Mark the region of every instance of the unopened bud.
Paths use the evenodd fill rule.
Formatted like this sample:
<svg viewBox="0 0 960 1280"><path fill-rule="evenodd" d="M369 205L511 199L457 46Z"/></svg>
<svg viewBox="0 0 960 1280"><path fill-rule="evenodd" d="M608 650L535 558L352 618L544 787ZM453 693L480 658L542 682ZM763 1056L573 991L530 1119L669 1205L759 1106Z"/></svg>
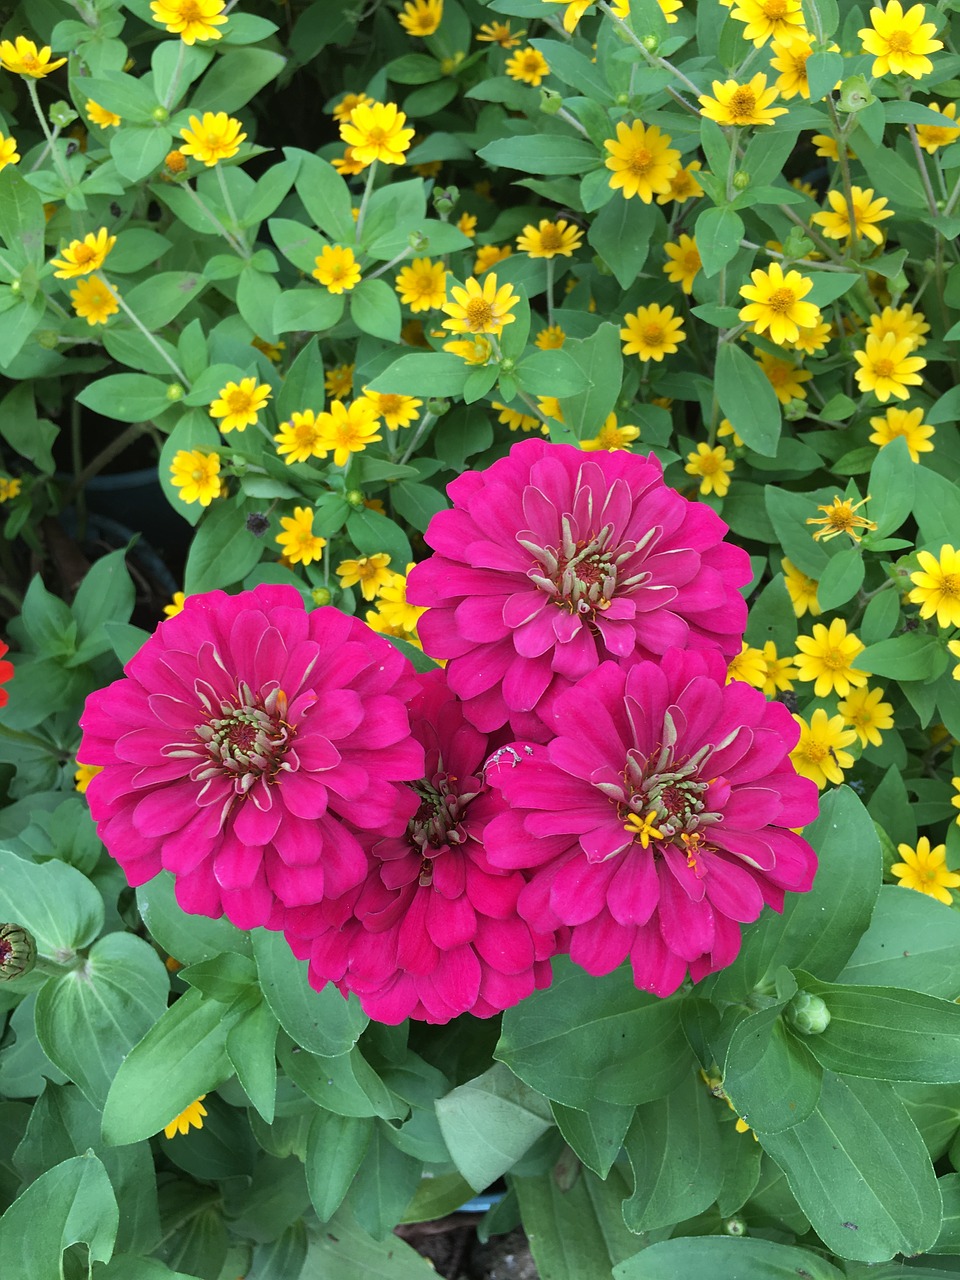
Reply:
<svg viewBox="0 0 960 1280"><path fill-rule="evenodd" d="M785 1017L792 1027L801 1034L806 1035L822 1034L827 1028L831 1020L831 1016L826 1004L821 998L801 990L792 998L785 1011Z"/></svg>
<svg viewBox="0 0 960 1280"><path fill-rule="evenodd" d="M158 123L165 123L169 118L169 111L163 106L158 104L151 112L151 118Z"/></svg>
<svg viewBox="0 0 960 1280"><path fill-rule="evenodd" d="M751 180L751 176L748 171L738 170L733 175L732 180L732 184L735 189L739 191L744 191L749 187Z"/></svg>
<svg viewBox="0 0 960 1280"><path fill-rule="evenodd" d="M562 107L562 98L560 94L554 90L544 88L540 88L540 111L545 114L552 116L558 114Z"/></svg>
<svg viewBox="0 0 960 1280"><path fill-rule="evenodd" d="M877 100L870 90L869 83L865 76L860 75L850 77L840 83L840 97L837 103L837 109L842 112L850 114L860 112Z"/></svg>
<svg viewBox="0 0 960 1280"><path fill-rule="evenodd" d="M54 350L58 346L60 334L55 330L45 329L36 331L35 337L38 344L45 350Z"/></svg>
<svg viewBox="0 0 960 1280"><path fill-rule="evenodd" d="M723 1227L724 1233L730 1236L739 1237L746 1235L747 1228L745 1223L742 1218L737 1217L733 1217L724 1222Z"/></svg>
<svg viewBox="0 0 960 1280"><path fill-rule="evenodd" d="M509 374L515 370L516 366L516 360L510 357L503 357L500 362L500 368L502 373Z"/></svg>
<svg viewBox="0 0 960 1280"><path fill-rule="evenodd" d="M426 252L429 248L429 237L421 232L414 230L409 234L408 241L410 248L417 252L421 253Z"/></svg>
<svg viewBox="0 0 960 1280"><path fill-rule="evenodd" d="M176 402L182 399L184 395L184 390L183 386L177 383L171 383L166 390L166 398L172 402Z"/></svg>
<svg viewBox="0 0 960 1280"><path fill-rule="evenodd" d="M656 54L660 47L660 37L655 34L648 34L641 39L641 44L646 51L652 54Z"/></svg>
<svg viewBox="0 0 960 1280"><path fill-rule="evenodd" d="M787 420L792 422L801 420L807 416L808 408L806 404L803 400L797 398L793 398L784 406L783 415Z"/></svg>
<svg viewBox="0 0 960 1280"><path fill-rule="evenodd" d="M328 588L324 587L317 587L312 590L311 595L314 604L321 607L331 604L332 599L332 594Z"/></svg>
<svg viewBox="0 0 960 1280"><path fill-rule="evenodd" d="M455 185L444 188L435 188L432 194L432 198L435 210L440 214L450 214L460 198L460 191Z"/></svg>
<svg viewBox="0 0 960 1280"><path fill-rule="evenodd" d="M9 287L11 292L15 296L19 296L22 291L22 283L20 278L14 278L10 283Z"/></svg>
<svg viewBox="0 0 960 1280"><path fill-rule="evenodd" d="M34 968L37 958L36 944L32 936L23 926L14 923L0 924L0 981L11 980L25 976Z"/></svg>
<svg viewBox="0 0 960 1280"><path fill-rule="evenodd" d="M631 99L630 93L622 92L616 95L615 102L617 106L625 107L629 106Z"/></svg>
<svg viewBox="0 0 960 1280"><path fill-rule="evenodd" d="M783 243L783 251L786 258L791 259L806 257L814 248L814 242L807 237L802 228L792 227Z"/></svg>
<svg viewBox="0 0 960 1280"><path fill-rule="evenodd" d="M49 107L49 117L52 124L61 129L78 119L78 114L66 101L56 101Z"/></svg>
<svg viewBox="0 0 960 1280"><path fill-rule="evenodd" d="M363 508L365 501L364 494L359 490L353 489L346 492L344 496L347 503L352 507L356 509Z"/></svg>

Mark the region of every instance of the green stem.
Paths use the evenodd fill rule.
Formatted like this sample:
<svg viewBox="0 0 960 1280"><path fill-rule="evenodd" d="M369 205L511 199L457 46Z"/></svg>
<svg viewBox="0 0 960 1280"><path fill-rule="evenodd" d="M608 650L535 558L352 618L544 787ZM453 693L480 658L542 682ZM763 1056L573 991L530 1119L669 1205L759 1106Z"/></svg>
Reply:
<svg viewBox="0 0 960 1280"><path fill-rule="evenodd" d="M554 326L554 260L552 256L546 259L546 290L547 316L548 326Z"/></svg>
<svg viewBox="0 0 960 1280"><path fill-rule="evenodd" d="M85 963L85 958L80 954L72 952L69 958L61 962L51 957L39 955L32 972L51 977L62 977L75 971Z"/></svg>
<svg viewBox="0 0 960 1280"><path fill-rule="evenodd" d="M402 261L412 255L414 251L411 247L407 247L399 254L376 271L363 276L365 280L370 280L378 278Z"/></svg>
<svg viewBox="0 0 960 1280"><path fill-rule="evenodd" d="M437 416L427 411L418 425L411 441L408 447L400 458L398 465L404 465L412 455L426 432L436 419Z"/></svg>
<svg viewBox="0 0 960 1280"><path fill-rule="evenodd" d="M100 281L111 293L118 303L121 309L172 370L187 390L191 388L191 382L177 363L164 349L155 336L145 326L127 304L117 290L113 289L103 275L99 272L95 272L93 277Z"/></svg>
<svg viewBox="0 0 960 1280"><path fill-rule="evenodd" d="M359 244L365 219L367 208L372 191L377 162L375 159L370 165L364 189L355 229L355 242Z"/></svg>
<svg viewBox="0 0 960 1280"><path fill-rule="evenodd" d="M65 191L71 191L74 185L64 164L63 158L58 151L55 145L56 139L49 126L40 104L36 82L33 77L25 76L26 86L36 115L45 137L58 173L64 185Z"/></svg>
<svg viewBox="0 0 960 1280"><path fill-rule="evenodd" d="M215 167L219 184L226 208L234 229L233 234L244 258L251 256L241 229L238 217L231 198L223 171L218 163Z"/></svg>
<svg viewBox="0 0 960 1280"><path fill-rule="evenodd" d="M251 255L249 249L235 237L231 234L196 191L190 186L189 182L184 182L181 187L209 219L235 252L245 259L249 259Z"/></svg>

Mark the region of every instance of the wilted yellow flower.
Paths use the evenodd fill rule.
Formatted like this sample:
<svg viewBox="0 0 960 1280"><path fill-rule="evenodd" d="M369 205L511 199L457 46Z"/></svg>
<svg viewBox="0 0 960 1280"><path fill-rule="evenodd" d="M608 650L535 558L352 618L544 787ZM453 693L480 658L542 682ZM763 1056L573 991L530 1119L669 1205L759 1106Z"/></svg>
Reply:
<svg viewBox="0 0 960 1280"><path fill-rule="evenodd" d="M856 530L874 531L877 527L876 523L862 516L856 515L857 510L870 500L869 496L855 503L848 499L841 499L835 495L833 501L826 505L818 505L817 509L825 513L823 517L807 518L805 524L824 526L812 535L815 541L827 541L842 534L847 534L855 542L859 542L863 539Z"/></svg>

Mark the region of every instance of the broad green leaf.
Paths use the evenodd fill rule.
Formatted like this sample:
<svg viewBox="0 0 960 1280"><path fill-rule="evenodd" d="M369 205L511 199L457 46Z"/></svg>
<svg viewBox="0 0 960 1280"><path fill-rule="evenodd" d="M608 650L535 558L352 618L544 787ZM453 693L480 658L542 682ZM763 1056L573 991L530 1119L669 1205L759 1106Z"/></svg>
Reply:
<svg viewBox="0 0 960 1280"><path fill-rule="evenodd" d="M401 355L369 384L369 390L392 393L423 396L424 392L436 397L460 397L473 367L451 353L437 353L415 352Z"/></svg>
<svg viewBox="0 0 960 1280"><path fill-rule="evenodd" d="M925 466L919 466L914 477L916 488L916 499L914 513L920 532L919 543L937 547L945 543L955 545L960 524L960 491L954 480L940 474Z"/></svg>
<svg viewBox="0 0 960 1280"><path fill-rule="evenodd" d="M588 390L587 378L576 358L566 349L533 352L518 365L515 376L519 387L533 395L550 395L563 399L581 394Z"/></svg>
<svg viewBox="0 0 960 1280"><path fill-rule="evenodd" d="M287 61L281 54L266 49L252 48L229 49L220 54L191 96L191 107L194 111L233 112L244 106L264 87L279 76Z"/></svg>
<svg viewBox="0 0 960 1280"><path fill-rule="evenodd" d="M761 367L734 342L726 342L721 345L718 353L715 374L715 392L723 415L735 425L735 429L749 448L766 457L772 457L776 455L781 427L781 413L776 394Z"/></svg>
<svg viewBox="0 0 960 1280"><path fill-rule="evenodd" d="M197 1278L181 1271L173 1271L164 1263L156 1259L128 1254L115 1254L111 1260L105 1267L97 1269L94 1273L94 1280L197 1280Z"/></svg>
<svg viewBox="0 0 960 1280"><path fill-rule="evenodd" d="M117 1202L104 1166L96 1156L90 1153L64 1161L49 1170L31 1184L0 1218L0 1275L18 1280L50 1280L63 1275L62 1256L71 1245L79 1243L86 1245L90 1262L109 1262L117 1235L119 1216Z"/></svg>
<svg viewBox="0 0 960 1280"><path fill-rule="evenodd" d="M7 165L0 174L0 239L7 248L22 256L23 265L29 264L39 270L45 259L44 238L46 221L41 194L25 180L12 165Z"/></svg>
<svg viewBox="0 0 960 1280"><path fill-rule="evenodd" d="M170 981L161 959L149 944L132 934L114 933L103 937L92 949L82 966L59 978L48 980L38 995L35 1017L38 1037L50 1060L78 1085L90 1102L101 1109L120 1063L131 1049L154 1025L166 1009Z"/></svg>
<svg viewBox="0 0 960 1280"><path fill-rule="evenodd" d="M639 1233L665 1227L706 1210L715 1200L722 1183L721 1149L713 1101L698 1077L691 1070L680 1085L664 1098L638 1107L624 1141L624 1146L634 1174L634 1191L623 1203L624 1222L632 1232Z"/></svg>
<svg viewBox="0 0 960 1280"><path fill-rule="evenodd" d="M361 331L391 343L399 343L402 317L398 296L394 289L383 279L361 280L350 294L350 314L353 321Z"/></svg>
<svg viewBox="0 0 960 1280"><path fill-rule="evenodd" d="M937 1238L941 1223L940 1193L926 1148L891 1086L883 1082L839 1077L826 1071L818 1107L804 1122L779 1134L759 1134L761 1144L783 1170L792 1191L822 1241L839 1257L867 1262L882 1262L900 1253L911 1255L928 1250Z"/></svg>
<svg viewBox="0 0 960 1280"><path fill-rule="evenodd" d="M113 133L110 139L110 152L118 173L131 184L138 183L160 168L173 143L173 136L169 130L152 121L148 124L138 125L132 122L124 122L124 126Z"/></svg>
<svg viewBox="0 0 960 1280"><path fill-rule="evenodd" d="M600 1102L583 1109L576 1109L555 1102L550 1105L556 1122L563 1136L581 1161L601 1177L605 1178L618 1154L634 1113L633 1107Z"/></svg>
<svg viewBox="0 0 960 1280"><path fill-rule="evenodd" d="M170 1162L196 1179L208 1182L220 1181L232 1178L246 1178L251 1175L258 1159L259 1152L245 1114L241 1109L229 1105L216 1093L205 1098L205 1114L201 1128L190 1128L186 1134L177 1133L172 1139L163 1138L164 1154Z"/></svg>
<svg viewBox="0 0 960 1280"><path fill-rule="evenodd" d="M955 960L960 952L960 917L956 911L927 895L904 890L902 886L882 886L870 924L838 978L844 983L874 986L894 986L950 1000L960 995L960 977Z"/></svg>
<svg viewBox="0 0 960 1280"><path fill-rule="evenodd" d="M755 1130L778 1132L791 1127L810 1115L819 1099L823 1072L803 1041L788 1034L781 1019L779 1006L752 1014L739 1024L730 1040L723 1067L723 1087L738 1114Z"/></svg>
<svg viewBox="0 0 960 1280"><path fill-rule="evenodd" d="M851 665L858 670L900 681L928 681L943 673L948 663L948 651L939 637L913 631L868 646L856 657Z"/></svg>
<svg viewBox="0 0 960 1280"><path fill-rule="evenodd" d="M414 481L401 480L392 487L392 498L396 513L408 521L414 529L425 532L432 518L440 511L447 509L449 504L444 494L431 486Z"/></svg>
<svg viewBox="0 0 960 1280"><path fill-rule="evenodd" d="M915 504L915 473L917 469L911 461L906 439L901 437L893 440L879 450L870 472L867 490L871 496L870 517L879 527L870 537L876 540L891 534L901 526L910 514ZM824 604L824 609L829 610L831 606Z"/></svg>
<svg viewBox="0 0 960 1280"><path fill-rule="evenodd" d="M309 286L283 292L277 297L272 316L272 326L277 335L293 331L323 332L338 324L344 312L344 300L342 296L332 294L319 286Z"/></svg>
<svg viewBox="0 0 960 1280"><path fill-rule="evenodd" d="M343 1116L360 1118L378 1116L385 1119L402 1119L410 1109L388 1089L377 1073L369 1064L358 1047L334 1057L324 1057L302 1051L285 1036L278 1039L277 1052L280 1063L287 1075L305 1095L330 1112Z"/></svg>
<svg viewBox="0 0 960 1280"><path fill-rule="evenodd" d="M183 965L196 963L229 951L244 955L251 955L250 934L237 929L224 917L216 919L186 914L176 901L174 876L167 872L163 872L137 889L137 904L144 922L156 942L174 959Z"/></svg>
<svg viewBox="0 0 960 1280"><path fill-rule="evenodd" d="M311 1201L321 1223L328 1222L336 1212L350 1188L363 1160L375 1128L375 1121L371 1118L343 1117L319 1108L314 1115L307 1138L306 1173Z"/></svg>
<svg viewBox="0 0 960 1280"><path fill-rule="evenodd" d="M738 213L730 209L708 208L699 214L695 226L695 238L703 266L704 275L708 278L715 276L731 261L740 249L740 241L744 234L744 224ZM746 440L738 426L738 433Z"/></svg>
<svg viewBox="0 0 960 1280"><path fill-rule="evenodd" d="M301 1219L288 1226L277 1240L255 1247L252 1274L260 1280L297 1280L302 1274L307 1255L308 1239L305 1221Z"/></svg>
<svg viewBox="0 0 960 1280"><path fill-rule="evenodd" d="M384 1240L376 1240L360 1226L351 1214L344 1208L325 1229L310 1241L305 1271L306 1277L362 1277L366 1280L436 1280L436 1271L432 1264L399 1238L389 1235ZM322 5L323 12L327 12L326 5Z"/></svg>
<svg viewBox="0 0 960 1280"><path fill-rule="evenodd" d="M213 506L199 525L191 543L184 572L184 591L190 595L218 588L226 588L242 580L259 561L265 545L246 528L247 509L233 501L223 501Z"/></svg>
<svg viewBox="0 0 960 1280"><path fill-rule="evenodd" d="M573 174L580 176L597 165L599 160L596 148L590 143L570 135L539 134L496 139L477 150L477 156L492 166L520 170L525 173L550 175Z"/></svg>
<svg viewBox="0 0 960 1280"><path fill-rule="evenodd" d="M618 326L604 322L591 337L580 340L568 339L562 348L578 366L588 384L583 391L566 399L563 406L565 422L578 439L589 438L597 434L608 416L614 409L619 396L623 374L623 362Z"/></svg>
<svg viewBox="0 0 960 1280"><path fill-rule="evenodd" d="M228 1033L226 1043L227 1054L248 1097L267 1124L271 1124L274 1118L277 1086L277 1075L275 1049L278 1027L277 1021L269 1008L263 1001L244 1013Z"/></svg>
<svg viewBox="0 0 960 1280"><path fill-rule="evenodd" d="M399 1222L412 1198L421 1177L422 1163L398 1149L386 1136L383 1121L375 1125L364 1155L350 1189L348 1203L360 1226L375 1239L381 1240L388 1236Z"/></svg>
<svg viewBox="0 0 960 1280"><path fill-rule="evenodd" d="M180 314L186 306L206 288L208 283L200 273L187 271L171 271L157 274L132 289L125 299L143 324L152 330L161 329Z"/></svg>
<svg viewBox="0 0 960 1280"><path fill-rule="evenodd" d="M355 999L345 1000L332 984L319 993L310 986L307 976L307 964L296 959L282 935L258 929L253 936L254 951L263 995L280 1024L296 1043L311 1053L331 1057L348 1052L356 1043L368 1020Z"/></svg>
<svg viewBox="0 0 960 1280"><path fill-rule="evenodd" d="M126 549L121 549L110 553L94 563L85 576L70 607L78 628L78 647L73 662L87 661L110 648L110 639L103 626L110 622L127 622L132 614L135 602L135 588L125 563Z"/></svg>
<svg viewBox="0 0 960 1280"><path fill-rule="evenodd" d="M239 1010L226 1010L222 1004L189 989L161 1017L120 1064L104 1106L103 1137L109 1145L122 1145L155 1135L201 1095L220 1085L233 1071L225 1050L226 1036L239 1015Z"/></svg>
<svg viewBox="0 0 960 1280"><path fill-rule="evenodd" d="M442 1132L451 1156L461 1174L476 1191L481 1191L510 1169L517 1161L553 1123L550 1105L542 1095L524 1084L501 1062L481 1075L458 1087L436 1102L436 1110Z"/></svg>
<svg viewBox="0 0 960 1280"><path fill-rule="evenodd" d="M873 822L856 794L844 786L824 796L819 817L803 834L818 854L819 866L812 889L804 894L788 894L782 915L766 912L755 925L745 926L742 950L735 963L716 977L710 988L719 999L743 1000L765 980L769 986L778 967L803 968L823 979L832 980L840 973L868 925L880 885L880 848Z"/></svg>
<svg viewBox="0 0 960 1280"><path fill-rule="evenodd" d="M9 851L0 849L0 919L22 925L34 936L40 954L55 956L57 952L70 953L89 945L98 935L103 926L104 912L103 900L91 882L78 871L62 862L54 860L39 864L25 861Z"/></svg>
<svg viewBox="0 0 960 1280"><path fill-rule="evenodd" d="M616 1166L603 1182L587 1169L582 1169L570 1186L560 1189L552 1172L536 1177L512 1178L511 1183L518 1197L523 1221L540 1275L553 1280L598 1280L611 1274L611 1267L635 1253L638 1239L624 1224L620 1205L629 1190L624 1174Z"/></svg>
<svg viewBox="0 0 960 1280"><path fill-rule="evenodd" d="M276 401L276 412L278 421L289 420L293 412L300 412L310 407L319 412L325 403L324 372L324 363L318 339L312 338L304 345L286 373Z"/></svg>
<svg viewBox="0 0 960 1280"><path fill-rule="evenodd" d="M613 1269L614 1280L677 1280L680 1276L690 1279L709 1276L711 1280L797 1280L843 1280L843 1273L818 1254L794 1247L757 1238L706 1237L679 1237L655 1243Z"/></svg>
<svg viewBox="0 0 960 1280"><path fill-rule="evenodd" d="M273 327L275 309L282 295L280 285L272 272L257 269L247 264L237 280L236 301L237 310L254 332L267 341L276 341L278 335Z"/></svg>
<svg viewBox="0 0 960 1280"><path fill-rule="evenodd" d="M864 558L858 546L850 546L834 554L828 562L822 573L817 586L817 600L823 610L827 612L837 609L848 602L857 592L862 584L865 574Z"/></svg>
<svg viewBox="0 0 960 1280"><path fill-rule="evenodd" d="M647 259L650 239L654 231L662 222L662 216L656 206L618 196L606 203L593 220L588 231L588 240L614 274L623 289L628 289L638 277Z"/></svg>
<svg viewBox="0 0 960 1280"><path fill-rule="evenodd" d="M960 1251L960 1173L949 1173L939 1178L938 1182L943 1200L943 1220L940 1233L935 1243L927 1249L928 1253L936 1255L957 1255Z"/></svg>
<svg viewBox="0 0 960 1280"><path fill-rule="evenodd" d="M562 958L555 962L555 980L548 990L535 993L503 1015L502 1034L495 1053L518 1076L549 1099L574 1107L602 1100L626 1106L655 1100L669 1093L693 1058L679 1023L679 1001L662 1000L636 989L628 965L602 978L594 978Z"/></svg>
<svg viewBox="0 0 960 1280"><path fill-rule="evenodd" d="M79 403L108 418L130 423L148 421L157 417L170 407L173 402L168 396L168 384L152 376L134 373L112 374L88 384L75 396Z"/></svg>

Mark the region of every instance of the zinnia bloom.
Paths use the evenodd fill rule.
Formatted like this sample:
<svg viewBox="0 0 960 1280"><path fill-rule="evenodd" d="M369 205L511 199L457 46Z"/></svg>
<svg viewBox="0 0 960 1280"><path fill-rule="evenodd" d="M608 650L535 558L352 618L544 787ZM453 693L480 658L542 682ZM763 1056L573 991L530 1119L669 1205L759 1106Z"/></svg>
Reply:
<svg viewBox="0 0 960 1280"><path fill-rule="evenodd" d="M166 26L168 33L179 34L184 44L191 45L198 41L221 39L222 33L217 28L228 21L224 14L225 0L151 0L150 8L155 21Z"/></svg>
<svg viewBox="0 0 960 1280"><path fill-rule="evenodd" d="M772 262L767 270L758 267L751 272L753 284L742 286L739 291L741 296L748 300L748 305L739 310L739 319L753 325L753 331L761 335L768 330L771 340L777 344L796 341L801 327L812 328L821 320L820 311L813 303L801 301L813 289L813 281L793 269L785 273L778 262Z"/></svg>
<svg viewBox="0 0 960 1280"><path fill-rule="evenodd" d="M241 122L221 111L217 113L205 112L201 119L193 115L189 116L189 128L181 129L180 134L186 141L179 149L183 155L194 157L208 167L214 167L219 161L231 158L238 152L247 135L241 131Z"/></svg>
<svg viewBox="0 0 960 1280"><path fill-rule="evenodd" d="M264 408L271 395L271 390L268 384L259 384L255 377L242 378L240 383L228 382L221 390L218 397L210 404L209 411L211 418L220 419L218 426L222 433L227 433L233 430L244 431L246 427L257 424L259 411Z"/></svg>
<svg viewBox="0 0 960 1280"><path fill-rule="evenodd" d="M168 869L176 876L178 902L187 912L215 917L225 914L240 928L282 927L284 909L343 895L363 879L367 862L359 844L338 819L348 812L354 827L400 835L415 807L415 798L397 784L423 776L423 750L410 736L405 700L412 693L411 668L400 653L357 620L329 607L306 613L300 592L289 586L261 586L231 597L220 591L188 596L182 612L163 622L126 667L124 678L89 696L81 721L84 734L78 755L104 769L88 784L87 799L101 839L135 886Z"/></svg>
<svg viewBox="0 0 960 1280"><path fill-rule="evenodd" d="M949 906L954 902L949 890L960 886L960 876L946 867L946 848L944 843L931 848L929 839L924 836L919 839L915 850L905 843L898 844L898 851L903 861L892 864L891 873L897 877L900 886L924 893Z"/></svg>
<svg viewBox="0 0 960 1280"><path fill-rule="evenodd" d="M104 280L97 276L87 278L78 278L76 289L70 291L70 297L76 315L87 320L88 325L105 324L111 315L119 312L119 302L115 291Z"/></svg>
<svg viewBox="0 0 960 1280"><path fill-rule="evenodd" d="M671 190L671 183L680 169L680 151L670 147L671 138L661 132L657 126L646 126L636 119L629 126L623 121L617 122L615 139L606 139L603 145L610 153L603 163L613 172L608 184L615 190L620 190L625 198L639 197L644 203L651 203L654 195L667 196Z"/></svg>
<svg viewBox="0 0 960 1280"><path fill-rule="evenodd" d="M904 13L900 0L890 0L885 9L877 7L870 10L870 26L858 30L864 52L875 56L871 74L877 78L890 72L895 75L905 74L916 80L933 71L933 63L926 55L943 49L943 43L933 37L937 29L936 24L925 22L926 10L923 4L917 3Z"/></svg>
<svg viewBox="0 0 960 1280"><path fill-rule="evenodd" d="M106 228L102 227L95 233L87 233L83 239L74 240L62 251L62 258L51 259L51 265L56 268L54 276L60 279L69 279L88 275L102 267L106 258L116 242L116 236L109 235Z"/></svg>
<svg viewBox="0 0 960 1280"><path fill-rule="evenodd" d="M12 663L4 658L9 651L9 647L2 641L0 641L0 686L10 681L13 677L15 668ZM8 692L5 688L0 688L0 707L7 705L9 698Z"/></svg>
<svg viewBox="0 0 960 1280"><path fill-rule="evenodd" d="M910 574L910 581L915 584L907 597L910 602L921 604L920 615L923 620L936 616L938 626L942 628L960 627L960 552L951 545L947 544L942 546L938 557L923 549L916 554L921 570Z"/></svg>
<svg viewBox="0 0 960 1280"><path fill-rule="evenodd" d="M418 677L421 688L410 704L411 729L425 753L425 774L408 789L417 809L404 832L383 836L372 832L357 833L368 852L367 877L359 888L341 898L287 913L287 938L296 954L310 961L310 982L320 989L332 980L344 995L355 991L365 1012L382 1023L397 1024L407 1016L441 1024L465 1012L488 1018L549 984L554 934L533 929L517 914L517 901L526 882L522 873L492 867L484 851L484 830L504 804L483 779L483 764L491 749L487 737L468 723L439 671Z"/></svg>
<svg viewBox="0 0 960 1280"><path fill-rule="evenodd" d="M409 149L415 130L405 127L407 116L393 103L383 104L376 102L358 103L351 112L348 120L340 123L341 138L348 144L357 163L365 167L378 160L384 163L399 165L406 163L405 152Z"/></svg>
<svg viewBox="0 0 960 1280"><path fill-rule="evenodd" d="M778 115L787 114L787 108L771 106L777 97L776 87L766 88L766 74L758 73L747 84L741 85L734 80L712 82L713 97L703 95L699 97L703 116L725 126L747 127L772 124Z"/></svg>
<svg viewBox="0 0 960 1280"><path fill-rule="evenodd" d="M38 50L34 42L22 36L17 36L15 42L7 40L0 41L0 67L9 72L38 79L46 76L66 63L67 58L61 58L51 62L51 46L44 46Z"/></svg>
<svg viewBox="0 0 960 1280"><path fill-rule="evenodd" d="M751 577L747 553L722 541L727 527L706 505L690 502L664 484L660 462L621 451L584 455L579 449L532 438L520 442L483 472L465 472L447 488L454 509L437 513L424 536L436 553L411 571L408 595L413 604L431 606L418 625L426 652L450 660L446 671L451 688L465 701L467 718L487 732L511 721L516 733L543 735L536 716L565 687L611 656L628 665L678 647L718 648L728 657L739 649L747 611L738 590Z"/></svg>
<svg viewBox="0 0 960 1280"><path fill-rule="evenodd" d="M673 649L656 662L642 662L628 669L606 662L556 699L549 721L556 735L546 746L519 746L494 754L486 773L510 807L486 827L486 848L493 865L528 872L530 881L517 902L520 915L542 932L567 926L571 959L594 976L608 973L629 957L636 985L661 997L673 993L689 973L694 981L733 962L740 947L740 924L756 920L765 903L782 911L784 892L809 890L817 862L811 847L792 830L810 823L817 814L816 788L796 773L788 758L799 732L787 709L741 682L724 685L725 662L720 653Z"/></svg>

